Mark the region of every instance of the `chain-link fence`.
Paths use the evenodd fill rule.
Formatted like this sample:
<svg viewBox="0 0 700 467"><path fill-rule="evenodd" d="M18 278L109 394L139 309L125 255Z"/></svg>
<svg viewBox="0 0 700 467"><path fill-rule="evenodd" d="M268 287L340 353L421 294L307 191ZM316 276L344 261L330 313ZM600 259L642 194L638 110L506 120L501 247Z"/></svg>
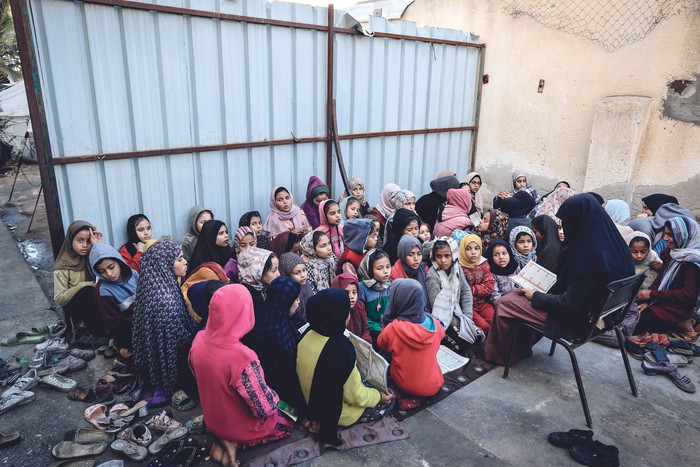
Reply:
<svg viewBox="0 0 700 467"><path fill-rule="evenodd" d="M527 16L548 27L587 38L599 43L609 52L646 38L660 22L674 15L687 15L700 13L700 0L503 0L503 11L515 18Z"/></svg>

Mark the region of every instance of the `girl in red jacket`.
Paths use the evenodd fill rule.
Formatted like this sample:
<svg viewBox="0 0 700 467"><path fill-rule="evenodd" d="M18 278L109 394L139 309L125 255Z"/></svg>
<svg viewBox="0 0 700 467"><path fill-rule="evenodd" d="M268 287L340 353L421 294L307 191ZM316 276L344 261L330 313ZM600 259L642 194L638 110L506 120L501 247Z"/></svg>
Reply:
<svg viewBox="0 0 700 467"><path fill-rule="evenodd" d="M417 396L431 396L437 393L445 382L437 358L437 353L445 333L444 328L435 318L425 312L427 301L424 289L419 282L411 279L396 279L389 288L390 300L382 318L383 329L378 337L377 344L383 350L391 353L390 375L399 390Z"/></svg>
<svg viewBox="0 0 700 467"><path fill-rule="evenodd" d="M466 280L472 289L473 301L473 319L475 324L485 332L488 332L494 315L494 310L492 305L489 301L494 289L494 281L489 264L486 259L482 256L482 241L480 237L474 234L470 234L463 237L460 242L459 255L459 261Z"/></svg>

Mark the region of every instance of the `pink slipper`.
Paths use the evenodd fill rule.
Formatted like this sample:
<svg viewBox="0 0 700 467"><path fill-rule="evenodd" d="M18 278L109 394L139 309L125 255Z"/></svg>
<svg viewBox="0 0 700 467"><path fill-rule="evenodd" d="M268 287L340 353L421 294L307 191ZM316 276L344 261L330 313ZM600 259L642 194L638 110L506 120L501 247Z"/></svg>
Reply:
<svg viewBox="0 0 700 467"><path fill-rule="evenodd" d="M106 417L107 413L107 406L103 404L96 404L87 408L84 412L84 419L97 428L101 430L107 429L106 427L98 424L97 420Z"/></svg>

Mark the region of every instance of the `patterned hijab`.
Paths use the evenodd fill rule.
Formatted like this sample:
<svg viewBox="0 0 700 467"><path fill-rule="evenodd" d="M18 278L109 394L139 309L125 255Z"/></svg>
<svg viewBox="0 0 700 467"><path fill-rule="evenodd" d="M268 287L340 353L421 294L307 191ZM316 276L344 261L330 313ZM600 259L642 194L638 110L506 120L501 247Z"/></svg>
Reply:
<svg viewBox="0 0 700 467"><path fill-rule="evenodd" d="M483 211L483 200L482 196L481 187L476 193L472 193L471 190L469 191L472 197L473 205L475 205L478 211L481 212ZM469 184L475 177L479 177L482 182L483 187L483 180L480 174L476 172L471 172L467 174L464 180L464 183Z"/></svg>
<svg viewBox="0 0 700 467"><path fill-rule="evenodd" d="M256 247L257 245L257 238L255 233L252 228L245 226L236 229L234 237L234 248L237 255L241 252L240 246L240 242L242 241L244 237L248 235L252 235L254 240L256 241Z"/></svg>
<svg viewBox="0 0 700 467"><path fill-rule="evenodd" d="M238 271L240 283L249 286L258 291L263 292L265 287L262 281L262 278L265 265L269 257L275 254L270 251L262 249L256 247L252 247L242 251L238 257Z"/></svg>
<svg viewBox="0 0 700 467"><path fill-rule="evenodd" d="M396 210L403 208L403 205L408 202L413 197L415 201L415 194L409 190L403 189L397 193L392 201L393 205Z"/></svg>
<svg viewBox="0 0 700 467"><path fill-rule="evenodd" d="M390 183L384 186L380 194L380 198L375 209L386 219L388 219L393 216L396 210L394 199L401 189L396 183Z"/></svg>
<svg viewBox="0 0 700 467"><path fill-rule="evenodd" d="M94 280L94 276L88 261L88 255L82 256L78 255L74 250L72 246L72 242L78 233L84 231L91 229L96 230L93 225L85 221L77 220L69 225L65 238L53 267L55 269L64 269L74 271L84 271L86 280L90 281Z"/></svg>
<svg viewBox="0 0 700 467"><path fill-rule="evenodd" d="M162 240L157 242L142 255L140 262L140 274L137 287L132 324L133 346L135 361L138 367L146 370L152 385L162 387L168 395L176 388L180 368L179 361L180 353L189 346L197 330L197 324L188 312L174 269L174 264L181 251L181 244L172 241Z"/></svg>
<svg viewBox="0 0 700 467"><path fill-rule="evenodd" d="M564 201L575 195L575 191L570 188L563 187L555 190L544 200L537 211L537 215L546 215L552 218L556 223L560 220L556 217L556 213Z"/></svg>
<svg viewBox="0 0 700 467"><path fill-rule="evenodd" d="M364 183L361 179L357 177L352 177L348 183L351 191L357 188L362 188L364 191ZM363 190L363 195L360 197L354 197L360 201L361 205L364 205L367 201ZM341 200L343 200L349 196L348 192L344 190Z"/></svg>
<svg viewBox="0 0 700 467"><path fill-rule="evenodd" d="M291 277L292 270L298 265L301 264L306 267L303 259L295 253L289 252L280 255L279 260L280 265L279 267L281 276ZM304 284L300 285L300 291L299 296L300 302L297 310L297 314L304 318L306 317L306 303L309 297L313 295L310 285L308 281Z"/></svg>
<svg viewBox="0 0 700 467"><path fill-rule="evenodd" d="M373 290L380 291L388 289L390 282L378 282L374 277L372 272L374 263L379 257L378 253L383 250L373 249L367 252L360 263L358 270L358 278L364 285Z"/></svg>
<svg viewBox="0 0 700 467"><path fill-rule="evenodd" d="M509 215L497 209L491 209L488 211L489 217L489 222L487 230L484 232L476 231L477 234L481 236L484 247L488 247L495 239L506 239L509 219Z"/></svg>
<svg viewBox="0 0 700 467"><path fill-rule="evenodd" d="M517 226L511 231L509 241L513 255L518 264L523 268L529 262L535 258L537 246L538 246L536 238L533 231L528 226ZM517 237L519 233L524 233L530 235L533 242L533 246L531 252L527 255L520 253L516 248Z"/></svg>
<svg viewBox="0 0 700 467"><path fill-rule="evenodd" d="M316 253L313 238L315 232L308 232L302 239L301 244L302 252L308 260L307 269L309 272L309 280L313 281L317 291L324 290L330 288L332 279L334 278L338 260L336 256L332 254L330 258L325 259L319 258Z"/></svg>
<svg viewBox="0 0 700 467"><path fill-rule="evenodd" d="M700 228L695 220L687 217L675 217L668 220L665 225L671 231L676 247L670 251L671 260L665 268L663 277L659 286L659 290L668 290L676 276L680 268L681 263L690 263L700 268Z"/></svg>

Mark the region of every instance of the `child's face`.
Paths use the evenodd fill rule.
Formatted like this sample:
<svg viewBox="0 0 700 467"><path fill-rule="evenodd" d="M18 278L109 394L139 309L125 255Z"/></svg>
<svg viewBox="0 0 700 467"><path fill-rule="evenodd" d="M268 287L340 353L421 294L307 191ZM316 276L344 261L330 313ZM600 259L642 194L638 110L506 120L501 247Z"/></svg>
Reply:
<svg viewBox="0 0 700 467"><path fill-rule="evenodd" d="M328 199L328 194L324 193L320 193L320 194L313 198L313 203L317 206L319 206L321 202Z"/></svg>
<svg viewBox="0 0 700 467"><path fill-rule="evenodd" d="M482 218L481 221L477 227L477 231L484 232L488 231L490 220L490 215L491 215L489 211L487 211Z"/></svg>
<svg viewBox="0 0 700 467"><path fill-rule="evenodd" d="M479 245L475 242L470 242L466 248L466 255L470 263L474 263L478 261L481 256L481 249Z"/></svg>
<svg viewBox="0 0 700 467"><path fill-rule="evenodd" d="M422 224L419 229L418 237L422 243L428 242L430 239L430 233L429 228L427 224Z"/></svg>
<svg viewBox="0 0 700 467"><path fill-rule="evenodd" d="M558 226L558 235L560 242L564 242L565 239L563 227L560 222L560 224Z"/></svg>
<svg viewBox="0 0 700 467"><path fill-rule="evenodd" d="M326 215L329 225L339 225L341 220L341 216L340 209L339 205L336 203L332 203L329 207Z"/></svg>
<svg viewBox="0 0 700 467"><path fill-rule="evenodd" d="M210 213L208 212L203 212L199 214L195 223L197 233L200 233L201 231L202 226L208 221L213 219Z"/></svg>
<svg viewBox="0 0 700 467"><path fill-rule="evenodd" d="M378 229L373 228L367 239L365 244L365 248L368 250L375 248L378 242L379 232L378 234Z"/></svg>
<svg viewBox="0 0 700 467"><path fill-rule="evenodd" d="M417 220L413 220L407 224L403 231L404 236L405 235L409 235L415 237L417 237L419 232L419 224Z"/></svg>
<svg viewBox="0 0 700 467"><path fill-rule="evenodd" d="M227 227L224 225L222 225L217 235L215 243L217 247L223 247L228 246L229 238Z"/></svg>
<svg viewBox="0 0 700 467"><path fill-rule="evenodd" d="M642 202L642 213L646 214L648 216L653 216L654 214L652 212L644 202Z"/></svg>
<svg viewBox="0 0 700 467"><path fill-rule="evenodd" d="M356 286L353 282L353 284L349 284L345 289L347 291L349 299L350 299L350 308L353 308L357 302L358 298L358 291Z"/></svg>
<svg viewBox="0 0 700 467"><path fill-rule="evenodd" d="M416 245L408 254L405 259L405 262L408 267L415 270L419 268L421 264L422 260L422 250Z"/></svg>
<svg viewBox="0 0 700 467"><path fill-rule="evenodd" d="M120 280L121 274L121 269L118 261L110 258L102 260L96 264L95 268L97 272L101 277L110 282L116 282Z"/></svg>
<svg viewBox="0 0 700 467"><path fill-rule="evenodd" d="M671 231L668 227L664 226L663 240L667 241L668 247L672 249L678 247L675 243L675 241Z"/></svg>
<svg viewBox="0 0 700 467"><path fill-rule="evenodd" d="M364 192L364 186L357 186L351 190L353 196L360 198L363 196Z"/></svg>
<svg viewBox="0 0 700 467"><path fill-rule="evenodd" d="M564 182L560 182L555 186L555 190L561 188L568 188L567 184Z"/></svg>
<svg viewBox="0 0 700 467"><path fill-rule="evenodd" d="M411 197L407 202L402 205L403 208L408 209L412 211L416 210L415 209L416 202L415 197Z"/></svg>
<svg viewBox="0 0 700 467"><path fill-rule="evenodd" d="M324 235L319 238L319 239L315 247L315 251L317 256L321 259L329 259L332 255L332 247L328 236Z"/></svg>
<svg viewBox="0 0 700 467"><path fill-rule="evenodd" d="M286 191L280 191L275 198L275 204L278 209L283 212L289 212L292 207L292 202L291 195Z"/></svg>
<svg viewBox="0 0 700 467"><path fill-rule="evenodd" d="M250 225L249 227L255 232L256 236L260 236L262 232L262 221L261 217L255 216L250 219Z"/></svg>
<svg viewBox="0 0 700 467"><path fill-rule="evenodd" d="M376 281L381 282L388 282L390 279L390 272L391 266L389 258L383 256L382 258L375 260L372 267L373 273L373 277Z"/></svg>
<svg viewBox="0 0 700 467"><path fill-rule="evenodd" d="M188 265L187 261L184 257L181 250L174 263L174 272L176 277L185 277L187 270L187 265Z"/></svg>
<svg viewBox="0 0 700 467"><path fill-rule="evenodd" d="M345 214L347 219L359 218L360 207L360 203L355 201L352 202L349 202L346 206L346 210Z"/></svg>
<svg viewBox="0 0 700 467"><path fill-rule="evenodd" d="M544 238L541 232L533 225L531 228L533 232L538 243L541 243L544 239Z"/></svg>
<svg viewBox="0 0 700 467"><path fill-rule="evenodd" d="M152 230L151 225L149 221L144 219L135 226L135 230L138 237L140 241L144 243L151 239L152 235Z"/></svg>
<svg viewBox="0 0 700 467"><path fill-rule="evenodd" d="M649 249L643 241L637 241L630 243L629 247L633 260L635 264L640 264L644 259L648 255Z"/></svg>
<svg viewBox="0 0 700 467"><path fill-rule="evenodd" d="M469 190L473 193L477 193L480 188L482 184L480 177L476 176L469 182L468 187L469 185Z"/></svg>
<svg viewBox="0 0 700 467"><path fill-rule="evenodd" d="M90 234L88 230L82 230L76 234L72 241L71 245L75 253L81 256L86 256L89 252L92 246Z"/></svg>
<svg viewBox="0 0 700 467"><path fill-rule="evenodd" d="M433 253L434 260L438 265L441 270L447 270L451 269L454 261L452 255L451 249L447 246L443 246L435 249Z"/></svg>
<svg viewBox="0 0 700 467"><path fill-rule="evenodd" d="M518 252L524 255L529 255L532 250L533 244L533 239L528 233L519 237L516 241L515 247Z"/></svg>
<svg viewBox="0 0 700 467"><path fill-rule="evenodd" d="M493 259L494 263L500 267L506 267L510 261L510 256L507 249L503 245L499 245L493 248Z"/></svg>
<svg viewBox="0 0 700 467"><path fill-rule="evenodd" d="M256 242L254 237L253 234L247 233L249 234L244 235L242 239L239 241L238 246L240 251L243 251L249 248L256 246Z"/></svg>
<svg viewBox="0 0 700 467"><path fill-rule="evenodd" d="M516 191L519 190L527 185L527 178L523 176L521 176L516 179L514 183L514 187Z"/></svg>
<svg viewBox="0 0 700 467"><path fill-rule="evenodd" d="M269 270L262 277L261 281L264 285L269 286L271 282L280 276L279 269L279 262L278 258L274 257L271 260L271 266Z"/></svg>
<svg viewBox="0 0 700 467"><path fill-rule="evenodd" d="M305 264L297 264L292 270L290 274L291 279L300 284L303 285L307 283L307 270Z"/></svg>

